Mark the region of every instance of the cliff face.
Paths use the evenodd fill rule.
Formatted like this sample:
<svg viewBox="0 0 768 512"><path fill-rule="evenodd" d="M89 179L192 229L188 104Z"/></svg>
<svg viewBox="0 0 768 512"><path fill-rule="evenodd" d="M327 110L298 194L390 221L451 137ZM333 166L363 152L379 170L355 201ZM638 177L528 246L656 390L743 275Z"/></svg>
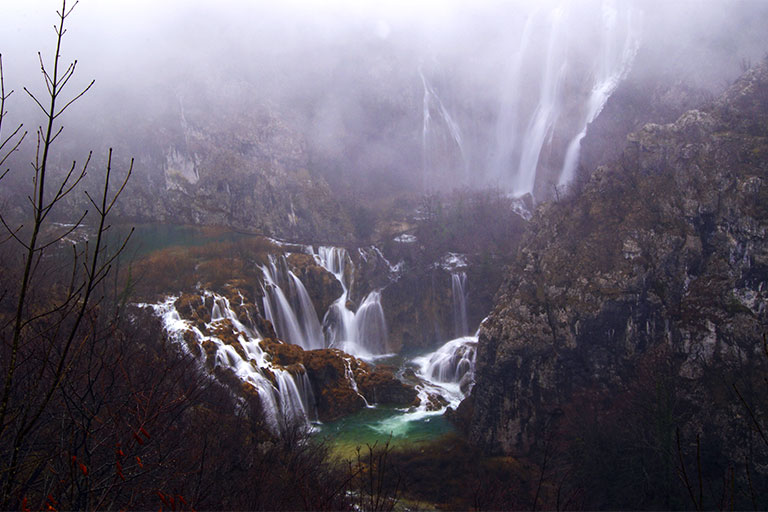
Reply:
<svg viewBox="0 0 768 512"><path fill-rule="evenodd" d="M517 257L495 299L495 307L480 332L475 387L461 409L470 438L488 451L523 455L542 443L548 431L566 424L579 396L592 392L604 406L629 389L641 366L650 363L668 368L675 385L675 399L686 402L692 420L681 426L695 429L705 420L716 423L725 438L741 404L712 396L710 381L767 364L761 341L768 327L768 239L768 68L765 64L748 72L707 109L687 112L671 125L647 125L630 136L622 156L611 165L598 168L584 187L563 200L539 207Z"/></svg>
<svg viewBox="0 0 768 512"><path fill-rule="evenodd" d="M162 89L137 106L137 98L100 98L82 116L70 120L74 130L67 144L59 147L54 160L55 173L68 168L73 158L82 161L90 148L95 151L84 184L91 192L101 189L108 147L114 147L113 180L123 179L127 170L129 157L134 159L133 173L114 211L115 218L130 222L152 222L220 226L310 243L321 240L341 244L351 241L354 229L347 212L312 163L307 138L289 112L261 97L255 87L245 82L220 83L214 80L211 84L188 83L173 89ZM56 213L60 221L69 222L79 212L89 207L88 199L81 194L72 194ZM2 193L8 209L23 219L24 195L16 197ZM19 154L12 164L19 169L14 178L21 181L28 156Z"/></svg>
<svg viewBox="0 0 768 512"><path fill-rule="evenodd" d="M207 110L205 115L193 108L181 109L176 122L157 129L150 151L144 150L141 163L153 180L137 180L124 206L123 214L136 219L163 220L179 223L221 225L288 238L314 240L321 236L343 242L351 231L351 224L323 178L310 172L305 141L265 106L249 105L236 109L223 104L217 109Z"/></svg>

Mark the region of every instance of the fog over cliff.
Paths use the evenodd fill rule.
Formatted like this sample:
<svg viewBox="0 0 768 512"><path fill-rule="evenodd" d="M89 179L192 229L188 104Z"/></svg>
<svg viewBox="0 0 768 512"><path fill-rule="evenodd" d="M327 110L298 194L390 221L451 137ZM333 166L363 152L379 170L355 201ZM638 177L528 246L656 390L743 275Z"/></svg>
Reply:
<svg viewBox="0 0 768 512"><path fill-rule="evenodd" d="M109 1L81 0L70 19L63 57L78 60L77 80L83 85L93 78L97 85L65 122L82 147L123 144L130 153L143 152L141 138L182 122L186 113L200 123L238 130L230 111L249 118L258 108L281 120L299 137L310 172L322 174L333 187L386 194L404 190L444 190L459 186L497 186L512 193L546 197L556 185L566 185L577 171L581 142L614 93L625 83L662 95L682 85L703 95L718 93L750 63L762 58L768 47L768 4L761 1L599 1L373 2L331 1L251 2ZM37 50L50 57L57 0L11 1L5 4L0 42L7 85L18 91L9 105L12 119L30 119L31 103L21 90L22 85L41 91Z"/></svg>

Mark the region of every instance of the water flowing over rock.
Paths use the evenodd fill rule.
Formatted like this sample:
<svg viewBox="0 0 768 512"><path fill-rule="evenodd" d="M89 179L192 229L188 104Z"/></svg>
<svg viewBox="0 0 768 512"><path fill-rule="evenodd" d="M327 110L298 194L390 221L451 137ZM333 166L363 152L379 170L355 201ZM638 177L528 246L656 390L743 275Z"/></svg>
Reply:
<svg viewBox="0 0 768 512"><path fill-rule="evenodd" d="M325 344L320 324L312 302L303 284L287 266L284 256L278 259L270 256L269 264L262 267L264 278L264 296L263 303L265 316L275 327L278 336L287 342L301 346L306 349L324 348Z"/></svg>
<svg viewBox="0 0 768 512"><path fill-rule="evenodd" d="M144 305L152 308L156 314L162 318L167 335L186 351L203 358L203 364L211 371L229 371L243 383L244 388L254 390L260 402L262 412L268 425L275 433L279 433L288 425L299 425L309 429L310 421L316 419L316 409L311 389L307 385L305 368L297 365L289 369L272 363L268 354L263 348L258 337L249 335L246 331L238 328L243 326L236 318L235 313L227 307L226 298L212 292L205 292L197 299L204 305L207 298L211 298L219 315L215 318L209 315L192 319L183 318L177 308L183 308L187 303L194 306L195 296L170 297L161 303Z"/></svg>
<svg viewBox="0 0 768 512"><path fill-rule="evenodd" d="M421 357L416 360L420 367L420 375L434 383L445 384L458 384L461 391L464 395L468 394L474 381L474 376L478 336L464 336L450 341L431 354Z"/></svg>
<svg viewBox="0 0 768 512"><path fill-rule="evenodd" d="M419 71L424 90L423 101L423 117L422 142L424 191L430 191L433 187L433 183L446 172L446 166L457 165L461 168L452 174L459 174L459 182L453 185L469 184L469 174L468 163L460 127L445 106L432 85L421 70Z"/></svg>
<svg viewBox="0 0 768 512"><path fill-rule="evenodd" d="M381 302L381 294L379 290L373 290L367 294L355 312L350 309L350 295L354 279L354 266L348 252L344 248L320 246L316 253L311 249L317 262L336 277L342 288L342 294L330 307L323 317L323 324L327 346L338 348L348 353L369 359L389 352L387 325Z"/></svg>
<svg viewBox="0 0 768 512"><path fill-rule="evenodd" d="M255 327L240 321L228 298L210 291L203 291L200 295L186 294L179 297L170 297L160 303L138 305L150 308L161 318L168 337L184 351L196 357L207 372L226 382L231 381L231 375L241 384L233 389L234 396L256 398L267 424L274 433L279 434L294 425L310 430L312 422L332 420L374 403L409 405L418 401L416 391L399 381L390 370L373 368L364 362L338 349L303 350L300 345L287 344L275 339L261 337Z"/></svg>
<svg viewBox="0 0 768 512"><path fill-rule="evenodd" d="M594 81L587 103L581 131L572 139L567 148L562 169L558 182L558 186L565 186L573 180L579 160L581 142L587 134L588 127L598 116L613 93L627 74L639 48L639 36L631 18L633 12L620 10L616 1L603 3L602 12L603 29L599 32L604 43L600 46L600 57L596 65Z"/></svg>
<svg viewBox="0 0 768 512"><path fill-rule="evenodd" d="M466 300L467 302L466 285L467 277L465 272L456 272L451 274L452 282L453 312L454 320L454 335L457 337L466 336L468 333L467 308Z"/></svg>

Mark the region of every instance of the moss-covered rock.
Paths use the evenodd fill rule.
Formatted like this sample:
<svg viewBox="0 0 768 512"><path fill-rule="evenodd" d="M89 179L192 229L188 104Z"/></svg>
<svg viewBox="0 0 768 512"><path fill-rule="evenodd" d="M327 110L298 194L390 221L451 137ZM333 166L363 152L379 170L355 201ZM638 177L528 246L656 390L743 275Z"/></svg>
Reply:
<svg viewBox="0 0 768 512"><path fill-rule="evenodd" d="M386 404L395 405L403 407L418 405L418 394L413 386L406 384L396 377L396 367L382 365L374 367L371 371L363 373L357 380L360 391L366 398L369 403L376 404Z"/></svg>

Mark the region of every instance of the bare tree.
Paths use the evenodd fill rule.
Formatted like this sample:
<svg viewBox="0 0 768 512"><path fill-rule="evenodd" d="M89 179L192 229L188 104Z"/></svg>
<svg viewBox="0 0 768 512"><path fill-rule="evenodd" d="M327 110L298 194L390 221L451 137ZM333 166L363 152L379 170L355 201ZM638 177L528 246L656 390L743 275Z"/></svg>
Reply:
<svg viewBox="0 0 768 512"><path fill-rule="evenodd" d="M51 404L88 344L95 340L94 319L100 315L103 296L99 296L99 287L112 269L113 264L127 242L128 237L111 250L107 246L108 216L130 177L133 161L125 178L114 192L110 193L110 178L112 170L112 152L110 148L100 196L95 197L84 191L95 212L95 234L92 240L80 245L72 244L70 253L64 258L61 247L66 237L82 226L89 212L83 210L68 227L56 230L49 218L53 211L62 207L66 197L78 190L88 171L91 153L82 166L74 162L60 173L54 168L52 155L63 129L59 122L61 115L90 89L94 82L72 95L68 94L68 86L76 71L77 60L65 66L61 58L61 48L67 20L77 2L68 9L66 0L62 0L61 10L57 12L55 55L48 65L38 53L46 94L38 95L23 89L44 114L44 122L37 130L36 150L33 163L33 189L28 197L30 224L12 227L10 219L0 216L7 235L5 242L13 245L10 254L21 255L15 286L4 282L0 315L2 387L0 394L0 505L3 509L19 508L26 493L45 470L45 457L40 452L41 427ZM8 137L0 137L0 165L4 165L11 153L18 150L26 134L20 124ZM5 101L12 93L5 93L0 66L0 130L6 116ZM7 168L0 176L0 181L9 173Z"/></svg>

